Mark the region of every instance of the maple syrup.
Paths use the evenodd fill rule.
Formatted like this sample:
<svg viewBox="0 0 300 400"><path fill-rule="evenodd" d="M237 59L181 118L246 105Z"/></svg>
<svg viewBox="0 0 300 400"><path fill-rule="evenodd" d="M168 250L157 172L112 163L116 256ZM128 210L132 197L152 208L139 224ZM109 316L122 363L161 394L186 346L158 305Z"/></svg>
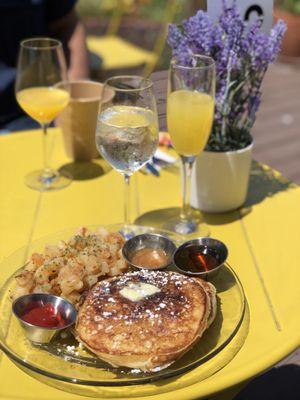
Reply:
<svg viewBox="0 0 300 400"><path fill-rule="evenodd" d="M215 250L204 245L192 244L184 248L183 248L175 254L174 260L176 265L181 269L185 271L190 272L199 273L208 272L217 267L220 263L220 259L219 254Z"/></svg>

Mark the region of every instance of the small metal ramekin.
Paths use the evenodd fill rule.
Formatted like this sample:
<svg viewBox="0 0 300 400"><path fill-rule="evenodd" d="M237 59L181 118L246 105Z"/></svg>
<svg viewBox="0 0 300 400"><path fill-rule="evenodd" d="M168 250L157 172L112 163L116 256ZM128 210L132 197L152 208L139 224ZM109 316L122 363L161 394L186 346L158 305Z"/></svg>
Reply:
<svg viewBox="0 0 300 400"><path fill-rule="evenodd" d="M135 236L128 240L126 242L123 247L122 252L124 259L132 266L136 268L141 269L158 270L167 268L171 264L173 260L173 255L176 249L175 244L168 238L164 236L159 234L146 233ZM133 263L132 260L135 253L140 250L145 248L159 249L164 251L168 259L167 263L158 267L150 267L138 265Z"/></svg>
<svg viewBox="0 0 300 400"><path fill-rule="evenodd" d="M180 272L189 275L198 277L203 279L208 280L217 275L219 271L222 266L226 261L228 256L228 250L225 244L219 240L208 237L202 237L204 238L199 238L188 241L183 243L182 245L178 247L173 256L173 262L174 264ZM197 272L191 271L181 268L178 258L178 256L182 250L186 248L194 245L198 245L202 247L204 246L212 250L217 253L219 262L218 265L209 271L201 271Z"/></svg>
<svg viewBox="0 0 300 400"><path fill-rule="evenodd" d="M49 294L38 293L21 296L14 301L12 305L12 309L13 313L18 320L25 331L27 338L31 341L38 344L47 343L51 341L55 334L69 327L75 323L77 312L73 305L69 302L61 297ZM40 305L51 304L62 316L66 323L63 327L43 327L31 324L23 320L22 317L26 312L30 310L33 303Z"/></svg>

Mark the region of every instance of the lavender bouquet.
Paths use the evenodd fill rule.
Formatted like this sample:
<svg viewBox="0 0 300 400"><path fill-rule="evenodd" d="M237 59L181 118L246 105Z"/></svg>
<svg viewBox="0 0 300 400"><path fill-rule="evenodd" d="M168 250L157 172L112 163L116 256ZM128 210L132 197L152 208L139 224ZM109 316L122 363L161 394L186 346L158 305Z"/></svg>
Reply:
<svg viewBox="0 0 300 400"><path fill-rule="evenodd" d="M180 60L185 65L190 65L192 59L190 54L202 54L210 56L215 60L217 81L216 94L215 117L211 134L205 150L219 152L242 149L252 142L250 131L254 123L256 114L260 104L261 96L261 84L269 64L274 61L279 51L286 27L283 21L278 21L268 35L260 31L261 20L258 20L249 25L244 22L239 12L236 1L223 0L222 12L217 22L213 22L206 12L198 11L196 15L186 20L179 26L170 23L168 35L168 43L172 49L173 56Z"/></svg>

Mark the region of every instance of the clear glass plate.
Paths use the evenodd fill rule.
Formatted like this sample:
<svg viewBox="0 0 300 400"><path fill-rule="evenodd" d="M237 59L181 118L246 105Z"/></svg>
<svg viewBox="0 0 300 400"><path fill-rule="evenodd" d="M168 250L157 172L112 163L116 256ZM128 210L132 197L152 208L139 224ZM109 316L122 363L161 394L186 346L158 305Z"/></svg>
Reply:
<svg viewBox="0 0 300 400"><path fill-rule="evenodd" d="M144 373L123 368L114 368L99 359L91 353L78 347L78 344L70 332L68 337L64 339L58 337L49 344L40 346L34 345L26 339L24 332L18 322L12 314L11 307L10 292L15 284L14 276L30 254L34 251L43 251L45 244L55 244L60 240L69 238L74 234L74 230L68 230L37 240L28 248L22 248L14 253L0 264L0 281L3 285L0 291L0 348L19 366L29 374L51 385L80 394L100 395L96 392L82 392L80 388L90 386L120 386L146 384L185 373L216 358L216 368L212 368L208 374L212 374L225 365L231 360L242 345L247 333L243 332L243 340L238 340L239 345L235 347L230 356L221 355L223 349L231 343L239 331L243 321L247 306L242 286L233 270L227 265L221 268L220 273L211 281L217 287L218 305L217 317L214 322L198 342L179 360L165 369L156 372ZM178 244L182 242L183 238L173 233L152 228L132 226L134 233L155 232L166 235ZM122 225L112 225L105 228L111 231L116 231L122 229ZM61 383L66 383L65 387ZM96 227L88 227L92 229Z"/></svg>

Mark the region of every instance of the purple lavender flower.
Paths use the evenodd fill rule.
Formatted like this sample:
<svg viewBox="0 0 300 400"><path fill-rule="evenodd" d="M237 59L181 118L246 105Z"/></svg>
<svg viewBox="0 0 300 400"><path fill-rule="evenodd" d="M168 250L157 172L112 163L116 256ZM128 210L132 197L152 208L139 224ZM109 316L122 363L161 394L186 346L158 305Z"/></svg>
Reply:
<svg viewBox="0 0 300 400"><path fill-rule="evenodd" d="M286 27L283 21L279 21L268 35L260 31L261 21L258 19L249 26L244 22L239 12L236 0L223 0L222 11L218 21L214 23L206 12L198 11L196 15L184 21L180 27L173 24L169 25L168 43L171 47L174 56L185 65L189 65L192 54L203 54L211 57L215 60L217 80L215 116L212 133L207 148L223 151L233 146L239 148L245 145L245 141L251 141L250 130L254 123L256 114L260 104L261 92L260 87L268 65L274 61L279 51Z"/></svg>

